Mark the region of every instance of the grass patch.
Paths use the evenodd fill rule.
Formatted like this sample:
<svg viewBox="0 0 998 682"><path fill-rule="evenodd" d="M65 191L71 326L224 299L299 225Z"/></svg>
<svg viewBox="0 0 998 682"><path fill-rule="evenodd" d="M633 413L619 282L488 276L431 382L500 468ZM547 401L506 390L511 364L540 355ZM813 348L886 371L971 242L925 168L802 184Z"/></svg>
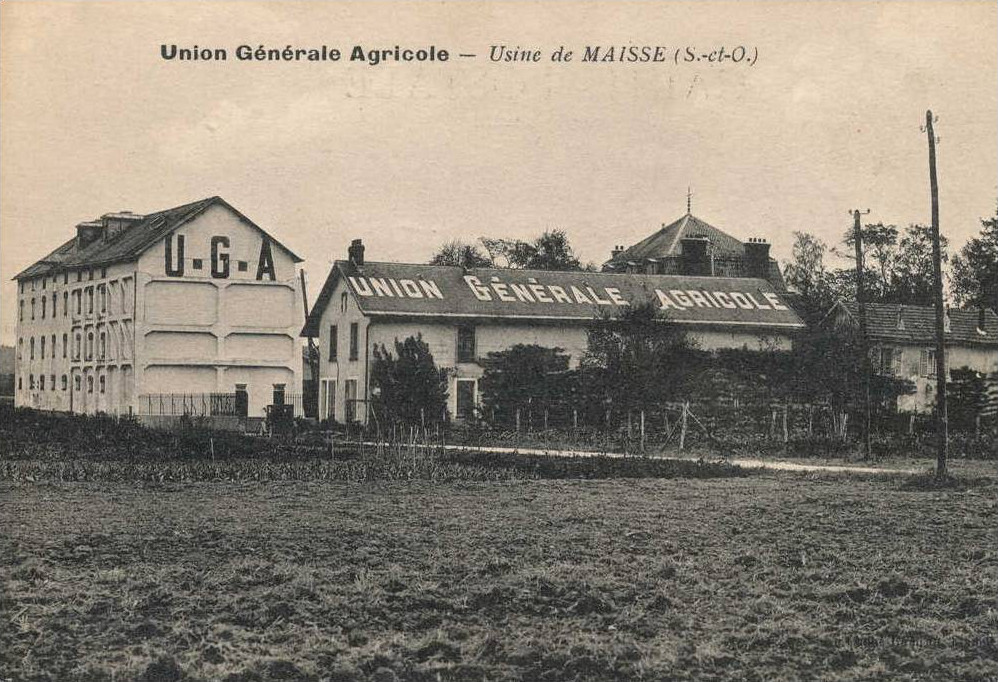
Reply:
<svg viewBox="0 0 998 682"><path fill-rule="evenodd" d="M112 679L255 680L831 680L990 680L998 663L994 594L998 587L998 554L994 548L995 498L990 489L940 490L933 495L899 489L899 482L769 475L715 480L571 480L429 483L211 483L137 486L132 483L0 484L0 621L0 670L13 679L76 681Z"/></svg>

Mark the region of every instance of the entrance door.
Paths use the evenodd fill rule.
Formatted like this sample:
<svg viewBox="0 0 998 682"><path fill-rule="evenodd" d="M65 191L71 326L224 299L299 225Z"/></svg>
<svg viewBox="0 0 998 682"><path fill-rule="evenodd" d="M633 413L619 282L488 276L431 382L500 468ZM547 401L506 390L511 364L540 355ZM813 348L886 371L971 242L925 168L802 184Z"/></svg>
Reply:
<svg viewBox="0 0 998 682"><path fill-rule="evenodd" d="M320 419L330 421L335 421L335 388L336 384L335 380L323 379L321 383L321 410Z"/></svg>
<svg viewBox="0 0 998 682"><path fill-rule="evenodd" d="M473 379L458 379L456 383L457 413L458 418L465 419L469 419L474 416L475 398L475 387L476 381Z"/></svg>
<svg viewBox="0 0 998 682"><path fill-rule="evenodd" d="M354 379L349 379L345 381L345 419L347 423L357 422L357 381Z"/></svg>

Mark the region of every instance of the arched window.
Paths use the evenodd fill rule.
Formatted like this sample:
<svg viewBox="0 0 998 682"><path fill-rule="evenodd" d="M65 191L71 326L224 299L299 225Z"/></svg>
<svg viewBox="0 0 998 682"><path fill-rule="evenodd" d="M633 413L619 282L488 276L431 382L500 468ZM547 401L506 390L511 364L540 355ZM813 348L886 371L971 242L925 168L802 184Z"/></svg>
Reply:
<svg viewBox="0 0 998 682"><path fill-rule="evenodd" d="M30 341L30 358L32 361L35 357L35 338L31 336ZM32 388L33 386L33 381L32 383Z"/></svg>
<svg viewBox="0 0 998 682"><path fill-rule="evenodd" d="M64 317L68 315L69 306L68 299L69 294L68 291L63 292L63 315Z"/></svg>
<svg viewBox="0 0 998 682"><path fill-rule="evenodd" d="M68 336L65 332L62 336L62 356L64 359L67 358Z"/></svg>
<svg viewBox="0 0 998 682"><path fill-rule="evenodd" d="M63 374L61 377L61 387L64 392L68 389L68 379L67 375Z"/></svg>
<svg viewBox="0 0 998 682"><path fill-rule="evenodd" d="M103 374L99 378L99 391L102 395L106 390L106 378Z"/></svg>
<svg viewBox="0 0 998 682"><path fill-rule="evenodd" d="M47 304L47 298L43 296L41 299L41 318L44 319L46 318Z"/></svg>
<svg viewBox="0 0 998 682"><path fill-rule="evenodd" d="M87 379L87 392L89 393L93 393L94 391L94 381L92 376L88 376Z"/></svg>
<svg viewBox="0 0 998 682"><path fill-rule="evenodd" d="M46 349L46 337L41 335L40 340L40 355L41 359L45 359Z"/></svg>
<svg viewBox="0 0 998 682"><path fill-rule="evenodd" d="M93 332L88 332L87 339L87 344L85 354L85 359L89 360L93 359L94 347L94 336Z"/></svg>
<svg viewBox="0 0 998 682"><path fill-rule="evenodd" d="M81 341L81 334L76 332L75 339L74 356L74 360L80 360L82 342Z"/></svg>
<svg viewBox="0 0 998 682"><path fill-rule="evenodd" d="M106 333L102 331L100 334L99 347L99 359L106 359Z"/></svg>
<svg viewBox="0 0 998 682"><path fill-rule="evenodd" d="M81 389L81 377L78 375L74 377L74 386L76 391L80 391Z"/></svg>
<svg viewBox="0 0 998 682"><path fill-rule="evenodd" d="M55 318L57 314L57 295L54 291L52 294L52 317Z"/></svg>

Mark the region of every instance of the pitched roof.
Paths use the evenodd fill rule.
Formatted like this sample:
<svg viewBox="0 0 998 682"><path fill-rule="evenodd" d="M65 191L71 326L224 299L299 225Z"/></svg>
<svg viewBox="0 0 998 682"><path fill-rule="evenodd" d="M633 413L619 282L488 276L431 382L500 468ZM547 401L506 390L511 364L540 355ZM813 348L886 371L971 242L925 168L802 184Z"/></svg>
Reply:
<svg viewBox="0 0 998 682"><path fill-rule="evenodd" d="M935 308L930 306L877 303L866 303L867 328L869 337L875 340L917 344L935 344ZM949 309L950 329L945 335L947 343L955 343L998 346L998 317L991 309L985 309L983 334L978 330L980 319L980 309L954 309ZM845 310L853 322L858 324L858 304L854 301L840 301L834 306Z"/></svg>
<svg viewBox="0 0 998 682"><path fill-rule="evenodd" d="M589 322L601 312L620 310L620 306L647 300L658 301L669 318L678 323L726 328L749 328L785 332L804 328L804 324L768 282L762 279L500 269L371 262L359 267L349 261L336 261L304 327L302 336L318 335L319 321L339 282L344 280L362 312L367 316L522 320L526 321Z"/></svg>
<svg viewBox="0 0 998 682"><path fill-rule="evenodd" d="M141 220L108 240L98 239L80 250L75 236L41 259L16 275L14 279L29 278L76 267L84 267L133 260L150 247L212 206L219 205L226 207L251 227L265 234L264 230L220 197L215 196L145 215ZM273 243L283 249L297 262L303 260L284 245L267 235Z"/></svg>
<svg viewBox="0 0 998 682"><path fill-rule="evenodd" d="M677 256L681 254L681 239L685 237L707 237L711 242L714 255L745 256L745 250L742 242L699 218L688 213L672 223L663 227L648 237L626 249L611 261L611 262L636 260L640 261L650 258L659 258L669 256Z"/></svg>

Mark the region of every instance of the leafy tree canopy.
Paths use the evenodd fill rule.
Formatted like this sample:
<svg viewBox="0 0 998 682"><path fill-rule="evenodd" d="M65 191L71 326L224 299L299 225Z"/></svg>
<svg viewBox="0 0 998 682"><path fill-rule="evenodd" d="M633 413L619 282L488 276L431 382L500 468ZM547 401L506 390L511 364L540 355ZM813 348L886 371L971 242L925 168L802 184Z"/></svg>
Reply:
<svg viewBox="0 0 998 682"><path fill-rule="evenodd" d="M373 397L372 402L375 418L382 423L398 422L418 425L422 421L435 422L443 418L447 399L447 377L445 372L436 366L428 345L424 342L421 335L394 342L395 355L383 345L375 344L372 349L371 382Z"/></svg>

